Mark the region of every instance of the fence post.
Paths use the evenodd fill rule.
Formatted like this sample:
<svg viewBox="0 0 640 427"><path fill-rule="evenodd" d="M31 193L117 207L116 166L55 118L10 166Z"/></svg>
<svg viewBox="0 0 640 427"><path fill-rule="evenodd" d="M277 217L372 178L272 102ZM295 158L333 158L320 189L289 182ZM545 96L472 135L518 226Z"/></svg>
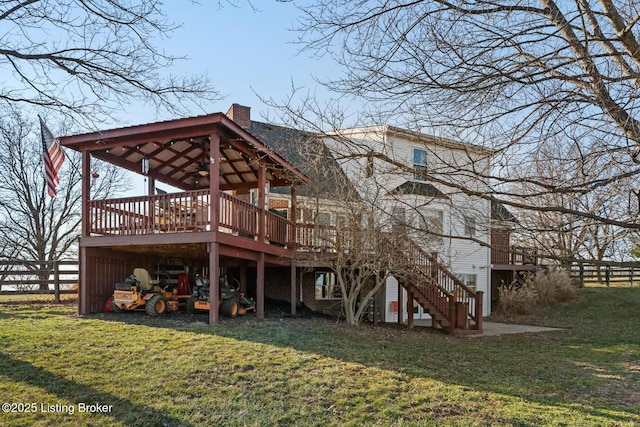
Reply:
<svg viewBox="0 0 640 427"><path fill-rule="evenodd" d="M581 261L579 264L579 274L580 288L584 288L584 276L585 272L584 265Z"/></svg>
<svg viewBox="0 0 640 427"><path fill-rule="evenodd" d="M633 287L634 275L634 267L631 267L630 270L629 274L630 282L630 286Z"/></svg>
<svg viewBox="0 0 640 427"><path fill-rule="evenodd" d="M54 284L54 303L60 303L60 282L59 269L59 265L57 260L53 261Z"/></svg>

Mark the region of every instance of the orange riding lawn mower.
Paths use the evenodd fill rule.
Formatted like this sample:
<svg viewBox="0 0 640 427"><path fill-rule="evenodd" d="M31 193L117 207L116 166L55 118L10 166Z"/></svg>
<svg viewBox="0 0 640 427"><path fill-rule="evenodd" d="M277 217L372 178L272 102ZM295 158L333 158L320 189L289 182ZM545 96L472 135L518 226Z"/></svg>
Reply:
<svg viewBox="0 0 640 427"><path fill-rule="evenodd" d="M165 284L160 280L153 280L147 270L143 268L135 268L133 275L129 276L125 281L116 283L114 292L111 298L111 311L115 312L128 311L144 311L150 316L155 316L163 314L169 311L177 311L182 304L183 307L190 296L186 276L181 277L178 281L178 285Z"/></svg>
<svg viewBox="0 0 640 427"><path fill-rule="evenodd" d="M220 312L225 317L235 318L239 315L244 315L249 311L255 311L256 307L255 303L251 298L246 298L243 294L239 292L239 284L237 280L233 279L235 286L231 286L226 275L219 278ZM210 302L209 298L210 292L210 280L206 277L197 277L192 295L187 301L187 311L192 314L201 311L206 311L210 310Z"/></svg>
<svg viewBox="0 0 640 427"><path fill-rule="evenodd" d="M116 283L114 292L107 307L112 312L133 311L144 311L150 316L156 316L185 307L190 314L210 310L209 293L209 279L199 275L195 280L192 292L185 274L180 274L177 285L166 285L160 280L152 280L147 270L142 268L135 268L133 274L124 281ZM223 316L234 318L255 309L255 302L237 291L239 286L231 287L227 276L221 276L219 281L220 293L220 312Z"/></svg>

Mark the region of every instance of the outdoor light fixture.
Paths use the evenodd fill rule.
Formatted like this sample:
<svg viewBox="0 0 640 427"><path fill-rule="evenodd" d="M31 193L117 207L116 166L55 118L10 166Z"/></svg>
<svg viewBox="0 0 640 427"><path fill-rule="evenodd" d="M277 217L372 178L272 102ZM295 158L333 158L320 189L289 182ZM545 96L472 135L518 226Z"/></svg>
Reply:
<svg viewBox="0 0 640 427"><path fill-rule="evenodd" d="M204 164L200 164L197 171L199 175L203 177L208 176L209 172L206 168L206 165Z"/></svg>
<svg viewBox="0 0 640 427"><path fill-rule="evenodd" d="M203 157L201 162L198 167L197 172L200 176L205 177L209 175L209 171L205 162L206 162L206 155L205 148L203 145L203 149L202 153Z"/></svg>

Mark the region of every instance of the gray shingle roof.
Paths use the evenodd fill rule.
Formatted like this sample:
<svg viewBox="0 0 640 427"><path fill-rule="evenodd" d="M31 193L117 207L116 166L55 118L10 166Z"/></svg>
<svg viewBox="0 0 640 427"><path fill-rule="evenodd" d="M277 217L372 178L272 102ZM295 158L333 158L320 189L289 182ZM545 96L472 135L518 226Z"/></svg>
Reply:
<svg viewBox="0 0 640 427"><path fill-rule="evenodd" d="M334 199L348 195L355 196L357 193L351 182L347 179L341 168L319 136L313 133L255 121L251 121L250 125L245 129L296 167L310 179L310 185L298 187L297 194L311 197L315 196L330 199ZM274 193L289 194L289 187L276 187L269 190Z"/></svg>
<svg viewBox="0 0 640 427"><path fill-rule="evenodd" d="M395 188L387 193L390 195L418 195L436 198L449 198L445 195L433 185L428 183L415 181L406 181L406 182Z"/></svg>
<svg viewBox="0 0 640 427"><path fill-rule="evenodd" d="M502 221L518 222L517 218L502 204L494 201L491 201L491 220Z"/></svg>

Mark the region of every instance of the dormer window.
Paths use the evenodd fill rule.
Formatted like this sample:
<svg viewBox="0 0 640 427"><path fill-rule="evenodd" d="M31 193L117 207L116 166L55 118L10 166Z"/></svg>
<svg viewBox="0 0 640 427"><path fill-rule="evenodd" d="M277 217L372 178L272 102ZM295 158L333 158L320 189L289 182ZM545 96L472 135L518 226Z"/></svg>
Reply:
<svg viewBox="0 0 640 427"><path fill-rule="evenodd" d="M414 180L426 181L427 165L427 154L425 150L419 149L413 149L413 158Z"/></svg>

